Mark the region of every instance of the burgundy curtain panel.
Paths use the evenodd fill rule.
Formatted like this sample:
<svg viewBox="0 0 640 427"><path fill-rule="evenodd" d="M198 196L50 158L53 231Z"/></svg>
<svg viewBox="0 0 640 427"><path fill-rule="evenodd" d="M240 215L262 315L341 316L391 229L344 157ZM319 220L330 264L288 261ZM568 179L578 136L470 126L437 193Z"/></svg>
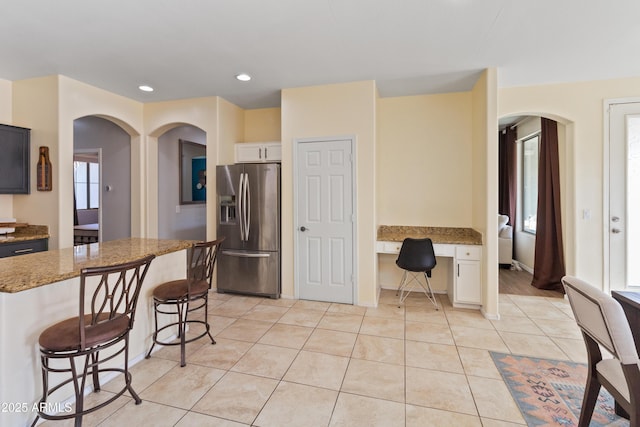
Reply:
<svg viewBox="0 0 640 427"><path fill-rule="evenodd" d="M517 186L516 163L517 147L516 143L517 135L517 130L508 126L504 131L500 132L499 137L499 212L500 214L509 216L509 224L515 228L516 220Z"/></svg>
<svg viewBox="0 0 640 427"><path fill-rule="evenodd" d="M556 290L564 292L560 279L565 275L565 267L563 249L560 196L557 122L542 117L541 122L541 132L539 162L537 219L534 266L532 285L540 289Z"/></svg>

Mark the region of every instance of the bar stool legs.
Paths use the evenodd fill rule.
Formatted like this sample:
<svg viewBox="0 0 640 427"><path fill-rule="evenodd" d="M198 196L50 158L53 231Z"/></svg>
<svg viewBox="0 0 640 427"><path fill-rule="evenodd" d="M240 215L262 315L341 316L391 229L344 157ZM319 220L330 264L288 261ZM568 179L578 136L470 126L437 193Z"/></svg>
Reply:
<svg viewBox="0 0 640 427"><path fill-rule="evenodd" d="M153 342L146 356L149 359L156 344L168 346L179 345L181 350L181 368L186 365L185 345L207 335L213 344L217 344L210 332L210 326L208 322L208 293L210 289L216 258L224 237L213 241L196 243L191 248L188 255L187 272L187 278L166 282L153 289L153 300L155 328L152 338ZM158 335L168 328L176 328L177 341L160 340ZM188 339L186 338L187 326L200 324L204 327L204 332ZM160 326L158 314L172 316L178 319L163 326ZM204 320L189 318L190 314L204 308Z"/></svg>
<svg viewBox="0 0 640 427"><path fill-rule="evenodd" d="M167 300L157 300L154 296L154 317L156 329L153 334L151 347L145 357L149 359L156 344L167 346L179 345L181 349L181 368L186 365L186 360L185 350L186 344L198 340L207 334L213 346L216 342L210 332L210 326L207 321L208 311L208 300L207 296L199 296L199 300L182 302ZM160 340L158 337L164 330L174 327L177 329L176 337L179 341L168 342ZM204 332L194 337L186 339L187 327L190 324L200 324L204 326ZM158 314L177 316L178 320L158 328ZM188 319L188 314L194 311L201 310L204 306L204 320ZM190 304L193 302L197 303L195 307ZM176 309L171 311L169 307L173 307Z"/></svg>
<svg viewBox="0 0 640 427"><path fill-rule="evenodd" d="M129 333L133 326L137 301L143 281L151 262L156 257L151 255L139 260L112 266L86 268L81 271L80 282L79 316L66 319L51 326L43 331L39 337L41 360L43 394L38 404L37 416L32 425L36 425L38 419L55 420L73 419L76 427L81 427L83 416L98 410L114 401L128 391L138 405L142 401L131 385L131 374L129 370ZM101 391L100 375L112 375L119 373L124 380L123 387L109 399L91 407L86 407L84 395L88 382L92 382L94 392ZM70 405L62 408L48 399L57 391L60 397L65 398L72 392L75 399L75 412ZM68 377L50 388L51 376L58 377L64 374ZM118 357L124 357L123 367L112 367ZM94 290L90 293L85 289L90 287Z"/></svg>

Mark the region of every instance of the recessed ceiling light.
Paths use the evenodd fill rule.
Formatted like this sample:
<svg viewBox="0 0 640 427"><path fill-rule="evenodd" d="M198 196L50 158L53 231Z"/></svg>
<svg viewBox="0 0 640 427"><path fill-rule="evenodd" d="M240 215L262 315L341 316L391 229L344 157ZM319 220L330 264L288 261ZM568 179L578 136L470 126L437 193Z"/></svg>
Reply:
<svg viewBox="0 0 640 427"><path fill-rule="evenodd" d="M236 79L240 81L249 81L251 80L251 76L245 73L241 73L237 75L236 74Z"/></svg>
<svg viewBox="0 0 640 427"><path fill-rule="evenodd" d="M153 92L154 90L151 86L145 85L140 85L139 88L141 91L148 92Z"/></svg>

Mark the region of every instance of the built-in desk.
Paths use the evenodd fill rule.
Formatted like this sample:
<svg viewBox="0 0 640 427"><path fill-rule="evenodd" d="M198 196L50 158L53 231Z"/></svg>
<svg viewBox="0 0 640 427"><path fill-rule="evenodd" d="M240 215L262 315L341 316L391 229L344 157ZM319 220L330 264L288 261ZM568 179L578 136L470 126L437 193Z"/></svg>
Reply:
<svg viewBox="0 0 640 427"><path fill-rule="evenodd" d="M398 254L402 245L402 241L407 237L418 238L431 238L434 244L434 249L436 257L446 257L452 259L450 277L447 284L447 293L454 307L471 308L480 308L482 301L481 270L482 250L482 237L480 233L470 228L438 227L384 226L379 227L377 237L376 250L377 254Z"/></svg>

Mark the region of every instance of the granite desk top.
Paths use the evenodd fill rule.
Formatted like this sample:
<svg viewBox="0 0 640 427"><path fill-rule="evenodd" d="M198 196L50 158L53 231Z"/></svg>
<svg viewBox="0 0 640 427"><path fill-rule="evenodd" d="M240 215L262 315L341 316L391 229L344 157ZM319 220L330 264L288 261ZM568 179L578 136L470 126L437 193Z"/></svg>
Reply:
<svg viewBox="0 0 640 427"><path fill-rule="evenodd" d="M49 238L48 226L44 225L27 225L29 226L15 228L15 232L11 233L5 234L0 235L0 244L40 239Z"/></svg>
<svg viewBox="0 0 640 427"><path fill-rule="evenodd" d="M4 258L0 258L0 293L15 293L31 289L67 279L80 276L81 269L88 267L113 265L131 261L153 254L159 256L191 247L194 241L186 240L170 240L156 239L131 238L105 242L76 246L75 247Z"/></svg>
<svg viewBox="0 0 640 427"><path fill-rule="evenodd" d="M378 228L377 241L385 241L402 242L406 237L415 238L431 238L434 244L453 244L476 245L482 245L482 237L481 233L471 228L451 227L435 227L413 226L394 226L382 225Z"/></svg>

